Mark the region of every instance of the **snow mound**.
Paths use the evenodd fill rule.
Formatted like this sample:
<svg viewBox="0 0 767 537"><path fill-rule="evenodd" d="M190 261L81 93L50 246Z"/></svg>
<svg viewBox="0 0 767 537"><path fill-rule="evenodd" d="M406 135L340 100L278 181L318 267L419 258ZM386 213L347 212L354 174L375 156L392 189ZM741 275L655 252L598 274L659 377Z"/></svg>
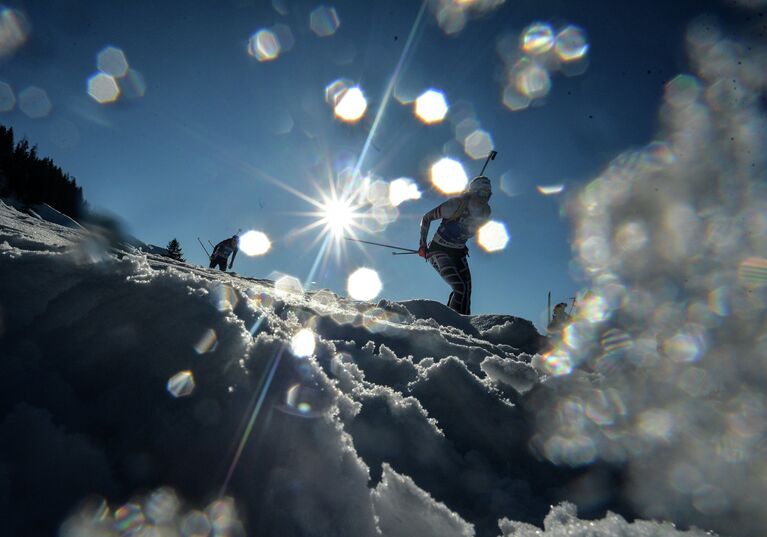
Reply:
<svg viewBox="0 0 767 537"><path fill-rule="evenodd" d="M529 365L537 357L521 351L511 335L495 338L491 316L461 317L430 301L362 303L323 291L304 293L276 289L271 281L236 277L115 245L92 232L58 226L0 205L0 533L11 535L53 534L79 528L92 517L77 508L83 497L102 498L101 534L112 535L130 522L132 533L171 531L148 514L146 491L171 490L190 505L209 505L218 498L230 497L248 535L301 536L498 536L498 524L542 524L550 505L569 498L589 516L601 516L608 509L629 511L620 488L610 483L616 469L598 462L581 469L554 466L529 450L535 434L528 405L546 388ZM195 515L189 520L203 528L216 524L215 510L181 510ZM298 333L315 347L307 353L296 348L294 337ZM510 335L523 320L499 317ZM115 521L104 530L103 520Z"/></svg>
<svg viewBox="0 0 767 537"><path fill-rule="evenodd" d="M29 213L43 220L66 227L77 229L84 229L76 220L58 211L46 203L33 206L30 210L28 210Z"/></svg>
<svg viewBox="0 0 767 537"><path fill-rule="evenodd" d="M537 331L532 322L516 317L505 315L478 315L472 317L470 322L479 332L480 336L490 342L501 345L508 345L526 352L534 353L545 346L545 339Z"/></svg>
<svg viewBox="0 0 767 537"><path fill-rule="evenodd" d="M641 521L630 523L620 516L610 512L603 520L593 521L582 520L577 517L577 510L574 505L566 502L552 508L544 521L544 530L530 524L503 519L498 523L502 533L500 537L648 537L711 537L711 533L695 529L688 531L680 531L672 524Z"/></svg>
<svg viewBox="0 0 767 537"><path fill-rule="evenodd" d="M473 527L447 508L444 504L437 503L408 477L396 473L387 463L383 464L383 477L373 493L373 502L380 521L379 526L384 535L395 535L399 537L419 537L423 535L440 535L446 537L474 537Z"/></svg>
<svg viewBox="0 0 767 537"><path fill-rule="evenodd" d="M527 361L519 361L504 359L496 356L492 356L487 358L480 364L480 368L489 378L508 385L512 387L521 394L523 394L531 389L539 381L539 376L535 369Z"/></svg>

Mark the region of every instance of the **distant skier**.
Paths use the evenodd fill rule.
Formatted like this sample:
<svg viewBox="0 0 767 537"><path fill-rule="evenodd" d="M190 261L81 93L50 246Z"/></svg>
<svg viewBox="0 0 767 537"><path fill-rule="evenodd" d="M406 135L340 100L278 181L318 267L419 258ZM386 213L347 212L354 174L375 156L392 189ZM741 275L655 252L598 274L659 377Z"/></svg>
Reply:
<svg viewBox="0 0 767 537"><path fill-rule="evenodd" d="M480 175L471 181L465 193L460 196L449 199L424 215L421 222L418 255L428 260L452 289L447 305L458 313L466 315L470 314L471 286L471 275L467 260L468 250L466 243L489 219L491 211L488 201L492 194L491 183L487 177ZM442 220L430 244L426 244L431 221L438 219Z"/></svg>
<svg viewBox="0 0 767 537"><path fill-rule="evenodd" d="M233 256L227 268L231 269L238 250L238 245L239 237L235 233L235 235L218 243L214 248L210 260L209 268L214 268L218 266L220 270L225 271L227 267L227 263L229 255Z"/></svg>
<svg viewBox="0 0 767 537"><path fill-rule="evenodd" d="M547 327L548 333L558 333L563 329L565 324L569 321L570 317L566 310L567 306L567 303L559 303L554 308L554 312L552 318Z"/></svg>

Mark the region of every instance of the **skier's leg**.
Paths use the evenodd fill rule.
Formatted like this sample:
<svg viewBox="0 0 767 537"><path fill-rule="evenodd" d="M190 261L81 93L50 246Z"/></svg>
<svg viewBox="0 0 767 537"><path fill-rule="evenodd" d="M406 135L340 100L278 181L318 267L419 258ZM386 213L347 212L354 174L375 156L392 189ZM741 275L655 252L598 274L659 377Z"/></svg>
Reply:
<svg viewBox="0 0 767 537"><path fill-rule="evenodd" d="M446 252L436 251L431 256L429 260L434 268L438 271L440 275L451 287L452 291L448 300L448 306L459 313L463 313L465 296L469 290L464 278L468 272L468 266L465 262L465 259L451 257Z"/></svg>
<svg viewBox="0 0 767 537"><path fill-rule="evenodd" d="M465 292L460 309L458 311L465 315L470 315L470 307L472 287L471 276L467 257L461 257L459 264L459 273L465 285Z"/></svg>
<svg viewBox="0 0 767 537"><path fill-rule="evenodd" d="M222 271L226 271L227 265L227 258L220 257L218 260L218 265L220 270Z"/></svg>
<svg viewBox="0 0 767 537"><path fill-rule="evenodd" d="M217 263L217 262L216 258L212 257L210 259L209 269L210 268L212 269L216 267Z"/></svg>

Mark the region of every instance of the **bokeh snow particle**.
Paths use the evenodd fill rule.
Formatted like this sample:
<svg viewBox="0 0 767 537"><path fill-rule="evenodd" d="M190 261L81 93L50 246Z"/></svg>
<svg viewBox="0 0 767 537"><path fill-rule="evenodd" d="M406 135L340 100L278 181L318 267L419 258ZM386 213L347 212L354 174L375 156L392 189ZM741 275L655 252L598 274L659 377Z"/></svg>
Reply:
<svg viewBox="0 0 767 537"><path fill-rule="evenodd" d="M378 274L376 271L368 268L359 268L350 275L347 282L347 289L351 297L356 300L368 301L377 297L380 293L382 289L382 283Z"/></svg>
<svg viewBox="0 0 767 537"><path fill-rule="evenodd" d="M334 7L328 7L323 5L316 8L310 13L310 28L318 37L327 37L331 36L336 32L340 25L340 20Z"/></svg>
<svg viewBox="0 0 767 537"><path fill-rule="evenodd" d="M538 99L546 96L549 92L551 88L551 80L548 72L544 67L537 63L533 62L525 62L524 65L520 65L516 73L515 80L517 90L523 95L531 99Z"/></svg>
<svg viewBox="0 0 767 537"><path fill-rule="evenodd" d="M354 84L350 79L338 78L325 87L325 100L327 104L333 108L337 106L341 98Z"/></svg>
<svg viewBox="0 0 767 537"><path fill-rule="evenodd" d="M421 193L418 188L418 186L413 180L406 178L399 178L389 182L388 197L389 201L393 207L396 207L405 201L410 200L421 199Z"/></svg>
<svg viewBox="0 0 767 537"><path fill-rule="evenodd" d="M283 54L290 51L295 44L295 39L291 29L287 24L277 23L269 29L276 37L280 46L280 53Z"/></svg>
<svg viewBox="0 0 767 537"><path fill-rule="evenodd" d="M291 352L298 357L309 357L314 353L316 344L315 334L310 328L305 328L298 331L291 339Z"/></svg>
<svg viewBox="0 0 767 537"><path fill-rule="evenodd" d="M140 505L133 503L127 503L115 510L114 517L114 528L122 535L137 535L143 532L147 525L147 521Z"/></svg>
<svg viewBox="0 0 767 537"><path fill-rule="evenodd" d="M289 15L290 11L288 5L287 0L271 0L272 6L277 13L283 16Z"/></svg>
<svg viewBox="0 0 767 537"><path fill-rule="evenodd" d="M249 230L240 237L238 242L240 251L241 249L247 256L259 256L268 252L271 247L271 242L265 233L261 232L262 231Z"/></svg>
<svg viewBox="0 0 767 537"><path fill-rule="evenodd" d="M503 4L505 0L429 0L430 3L440 29L448 36L454 36L463 30L471 18L475 16L481 16Z"/></svg>
<svg viewBox="0 0 767 537"><path fill-rule="evenodd" d="M146 92L146 82L142 74L137 69L130 68L124 77L117 80L121 95L129 99L136 99L144 96Z"/></svg>
<svg viewBox="0 0 767 537"><path fill-rule="evenodd" d="M316 397L313 389L297 384L292 386L287 390L285 403L287 407L291 412L293 414L304 417L311 417L314 413L312 403Z"/></svg>
<svg viewBox="0 0 767 537"><path fill-rule="evenodd" d="M218 342L218 338L215 330L211 329L206 329L205 331L197 342L193 347L197 354L205 354L214 350L217 346Z"/></svg>
<svg viewBox="0 0 767 537"><path fill-rule="evenodd" d="M301 282L297 278L287 275L283 275L276 280L274 284L275 294L278 297L283 299L292 296L302 295L304 291Z"/></svg>
<svg viewBox="0 0 767 537"><path fill-rule="evenodd" d="M0 82L0 112L7 112L13 110L16 104L16 98L13 91L12 87L8 84L4 82Z"/></svg>
<svg viewBox="0 0 767 537"><path fill-rule="evenodd" d="M185 515L182 519L180 525L181 532L184 537L207 537L213 528L206 513L198 510L192 510Z"/></svg>
<svg viewBox="0 0 767 537"><path fill-rule="evenodd" d="M210 297L217 310L223 312L230 311L235 308L239 301L239 296L236 290L232 286L216 282L211 290Z"/></svg>
<svg viewBox="0 0 767 537"><path fill-rule="evenodd" d="M113 76L102 72L96 74L89 78L87 83L88 89L88 94L96 101L101 104L116 102L120 94L120 91L117 83Z"/></svg>
<svg viewBox="0 0 767 537"><path fill-rule="evenodd" d="M463 142L464 150L467 155L473 159L477 159L486 158L489 153L494 149L494 144L491 136L487 131L480 129L476 129L467 136L466 137Z"/></svg>
<svg viewBox="0 0 767 537"><path fill-rule="evenodd" d="M431 124L441 122L445 117L448 111L448 105L443 93L433 89L429 89L418 97L415 102L414 113L421 121L427 124Z"/></svg>
<svg viewBox="0 0 767 537"><path fill-rule="evenodd" d="M169 379L167 385L167 391L177 398L188 396L195 390L195 381L192 372L187 370L179 372Z"/></svg>
<svg viewBox="0 0 767 537"><path fill-rule="evenodd" d="M431 182L439 191L445 194L455 194L463 191L466 187L468 180L465 170L461 163L453 159L447 158L443 158L431 166L430 171Z"/></svg>
<svg viewBox="0 0 767 537"><path fill-rule="evenodd" d="M553 185L539 185L536 187L539 193L546 196L555 195L560 193L564 190L565 186L562 184L557 184Z"/></svg>
<svg viewBox="0 0 767 537"><path fill-rule="evenodd" d="M519 92L514 84L509 84L504 89L502 98L502 102L505 107L514 112L523 110L529 107L532 101L530 97L524 95Z"/></svg>
<svg viewBox="0 0 767 537"><path fill-rule="evenodd" d="M161 487L150 494L145 503L144 507L144 511L149 519L156 524L167 524L174 520L179 511L181 504L177 494L171 487Z"/></svg>
<svg viewBox="0 0 767 537"><path fill-rule="evenodd" d="M520 188L519 183L522 183L518 179L515 174L510 171L506 171L500 175L500 190L505 194L510 197L516 196L520 194Z"/></svg>
<svg viewBox="0 0 767 537"><path fill-rule="evenodd" d="M21 91L18 96L18 104L19 108L24 114L33 119L42 118L48 116L52 109L52 104L46 91L39 87L31 86Z"/></svg>
<svg viewBox="0 0 767 537"><path fill-rule="evenodd" d="M108 46L101 50L97 56L97 67L101 72L114 78L125 76L129 68L128 62L124 53L121 49L113 46Z"/></svg>
<svg viewBox="0 0 767 537"><path fill-rule="evenodd" d="M19 10L0 5L0 58L11 55L20 47L25 43L29 30L29 26L23 13Z"/></svg>
<svg viewBox="0 0 767 537"><path fill-rule="evenodd" d="M549 51L554 47L555 41L554 33L550 25L543 23L535 23L523 30L521 47L524 52L533 55L538 55L543 54Z"/></svg>
<svg viewBox="0 0 767 537"><path fill-rule="evenodd" d="M214 532L216 536L221 535L228 535L232 529L238 523L234 502L231 497L225 497L214 501L206 508L206 512L211 523Z"/></svg>
<svg viewBox="0 0 767 537"><path fill-rule="evenodd" d="M338 101L334 108L334 115L345 122L353 123L361 119L364 115L367 108L367 101L361 89L357 86L353 86L344 91L338 99Z"/></svg>
<svg viewBox="0 0 767 537"><path fill-rule="evenodd" d="M252 35L248 42L248 54L261 62L274 60L279 57L281 50L280 41L276 34L270 30L266 29L261 29Z"/></svg>
<svg viewBox="0 0 767 537"><path fill-rule="evenodd" d="M503 223L491 220L485 224L478 230L477 241L482 248L488 252L494 252L502 250L506 247L509 241L509 236L505 226Z"/></svg>
<svg viewBox="0 0 767 537"><path fill-rule="evenodd" d="M580 28L570 25L561 30L556 37L556 42L554 49L559 59L565 62L571 62L583 58L588 51L589 47L584 33Z"/></svg>

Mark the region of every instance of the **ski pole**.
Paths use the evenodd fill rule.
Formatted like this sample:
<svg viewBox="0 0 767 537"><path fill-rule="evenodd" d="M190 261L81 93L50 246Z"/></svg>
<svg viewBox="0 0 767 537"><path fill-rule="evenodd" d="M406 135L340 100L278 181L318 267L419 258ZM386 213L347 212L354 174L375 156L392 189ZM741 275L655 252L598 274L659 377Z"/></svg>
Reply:
<svg viewBox="0 0 767 537"><path fill-rule="evenodd" d="M497 152L493 150L494 151L491 151L486 160L479 175L482 176L490 160L494 160L497 154Z"/></svg>
<svg viewBox="0 0 767 537"><path fill-rule="evenodd" d="M392 255L415 255L419 253L416 251L404 251L402 252L392 252Z"/></svg>
<svg viewBox="0 0 767 537"><path fill-rule="evenodd" d="M201 246L205 252L208 257L210 257L210 255L199 237L198 236L198 240Z"/></svg>
<svg viewBox="0 0 767 537"><path fill-rule="evenodd" d="M551 291L548 291L548 297L547 316L547 323L551 322L552 319L551 314Z"/></svg>
<svg viewBox="0 0 767 537"><path fill-rule="evenodd" d="M573 309L577 299L577 297L570 297L570 300L572 300L572 303L569 310L568 314L569 316Z"/></svg>
<svg viewBox="0 0 767 537"><path fill-rule="evenodd" d="M361 240L348 237L344 237L346 240L368 244L373 245L384 247L392 249L401 250L405 252L414 253L418 253L418 250L396 246L380 243Z"/></svg>

